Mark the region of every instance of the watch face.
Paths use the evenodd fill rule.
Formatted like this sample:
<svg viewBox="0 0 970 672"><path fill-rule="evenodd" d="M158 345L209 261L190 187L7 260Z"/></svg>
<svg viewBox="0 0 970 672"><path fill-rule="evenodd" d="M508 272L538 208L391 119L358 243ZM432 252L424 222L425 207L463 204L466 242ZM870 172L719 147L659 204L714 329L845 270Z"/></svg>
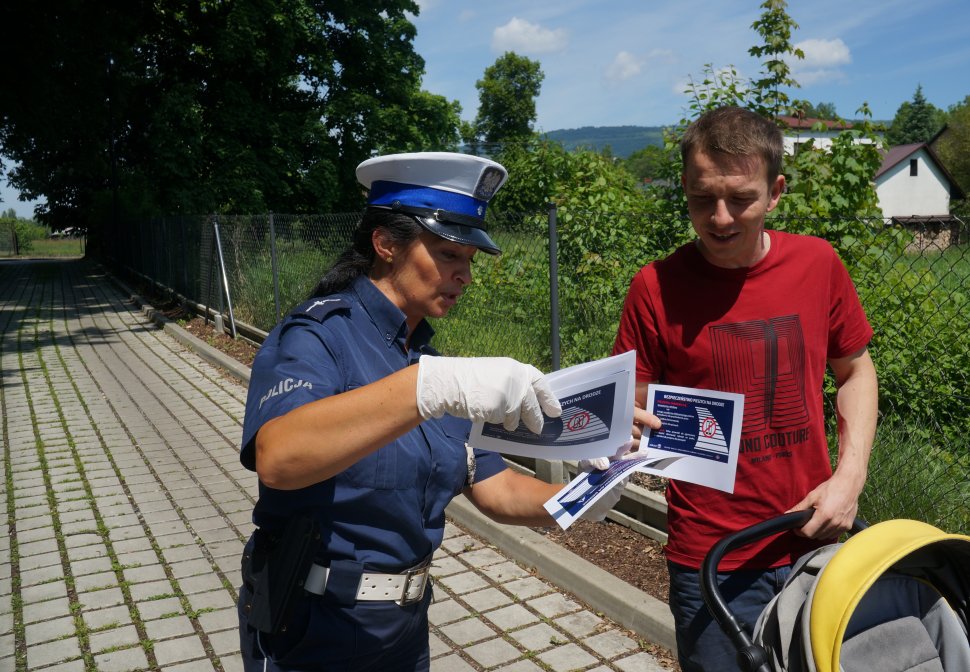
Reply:
<svg viewBox="0 0 970 672"><path fill-rule="evenodd" d="M493 167L486 167L480 177L474 191L474 196L482 200L488 201L495 193L501 184L504 176L502 171Z"/></svg>

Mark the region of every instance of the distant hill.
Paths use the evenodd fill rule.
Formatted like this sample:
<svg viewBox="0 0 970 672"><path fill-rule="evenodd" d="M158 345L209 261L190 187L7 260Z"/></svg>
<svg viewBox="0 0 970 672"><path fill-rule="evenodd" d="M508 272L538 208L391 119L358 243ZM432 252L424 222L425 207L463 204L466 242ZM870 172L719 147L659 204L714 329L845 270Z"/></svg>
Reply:
<svg viewBox="0 0 970 672"><path fill-rule="evenodd" d="M554 130L541 134L551 139L562 143L565 148L570 151L580 147L598 151L610 147L614 156L626 159L631 154L649 145L663 146L663 127L633 126L588 126L580 128ZM887 128L891 123L891 121L874 121L873 124L882 124ZM860 124L863 120L847 120L853 124Z"/></svg>
<svg viewBox="0 0 970 672"><path fill-rule="evenodd" d="M589 126L575 129L565 129L550 131L542 134L550 139L561 142L566 149L586 148L598 151L610 147L613 155L625 159L632 153L649 145L663 145L663 127L627 126L609 126L595 127Z"/></svg>

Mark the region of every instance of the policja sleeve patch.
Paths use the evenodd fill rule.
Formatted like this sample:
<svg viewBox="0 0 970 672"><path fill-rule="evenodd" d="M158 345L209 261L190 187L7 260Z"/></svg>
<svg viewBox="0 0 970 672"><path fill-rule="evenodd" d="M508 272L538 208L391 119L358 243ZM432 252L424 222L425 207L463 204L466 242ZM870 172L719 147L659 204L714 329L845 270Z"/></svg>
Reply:
<svg viewBox="0 0 970 672"><path fill-rule="evenodd" d="M336 297L316 297L310 299L294 308L289 315L294 316L305 316L322 323L330 314L342 310L350 311L351 307L351 303L344 298Z"/></svg>

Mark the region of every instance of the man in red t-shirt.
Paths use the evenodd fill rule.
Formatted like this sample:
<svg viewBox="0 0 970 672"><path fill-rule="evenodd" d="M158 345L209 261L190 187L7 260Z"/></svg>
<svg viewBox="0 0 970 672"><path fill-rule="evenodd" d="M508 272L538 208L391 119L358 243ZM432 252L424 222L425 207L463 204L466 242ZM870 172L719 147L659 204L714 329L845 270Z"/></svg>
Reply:
<svg viewBox="0 0 970 672"><path fill-rule="evenodd" d="M665 550L670 571L670 604L676 623L680 663L685 672L736 670L733 646L707 613L700 596L699 567L712 545L731 532L788 511L816 508L806 526L728 554L721 564L721 588L733 613L750 626L787 577L792 563L803 553L836 538L851 527L865 480L877 415L877 378L866 346L873 334L844 265L826 240L764 230L765 215L777 205L786 184L781 169L783 146L780 130L770 121L742 108L726 107L707 112L689 127L681 144L684 168L682 179L696 240L643 269L631 280L613 352L637 351L637 404L644 405L649 382L742 393L746 398L734 494L673 480L668 488L668 543ZM839 456L835 473L831 470L823 416L822 386L826 365L832 368L838 389L837 401ZM638 410L637 417L653 428L659 425L657 417Z"/></svg>

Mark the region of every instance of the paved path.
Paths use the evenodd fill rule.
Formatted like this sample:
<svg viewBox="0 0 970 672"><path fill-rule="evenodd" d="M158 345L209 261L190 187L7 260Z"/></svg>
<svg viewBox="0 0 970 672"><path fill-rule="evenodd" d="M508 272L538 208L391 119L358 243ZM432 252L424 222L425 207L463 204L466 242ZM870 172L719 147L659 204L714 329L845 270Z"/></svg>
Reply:
<svg viewBox="0 0 970 672"><path fill-rule="evenodd" d="M0 670L94 671L153 670L178 671L241 670L234 604L241 549L252 528L250 514L257 491L256 476L239 465L237 454L246 389L150 322L98 268L81 261L4 261L0 263L0 379L2 505L6 507L7 533L0 537ZM582 670L651 671L663 669L638 637L522 567L491 545L449 522L443 547L435 557L436 601L431 610L433 671L498 670L513 672Z"/></svg>

